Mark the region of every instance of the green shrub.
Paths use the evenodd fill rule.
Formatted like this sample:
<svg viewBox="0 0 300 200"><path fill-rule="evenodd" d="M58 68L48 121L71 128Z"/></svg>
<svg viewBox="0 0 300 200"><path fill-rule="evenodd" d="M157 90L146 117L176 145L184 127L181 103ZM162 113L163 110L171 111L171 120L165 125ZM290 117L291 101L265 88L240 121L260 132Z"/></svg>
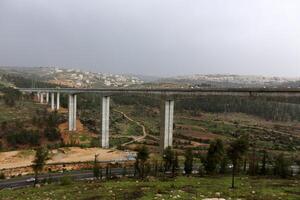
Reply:
<svg viewBox="0 0 300 200"><path fill-rule="evenodd" d="M0 179L5 179L6 178L4 173L0 173Z"/></svg>
<svg viewBox="0 0 300 200"><path fill-rule="evenodd" d="M39 132L35 131L22 129L18 132L8 134L7 138L7 142L12 145L16 146L17 145L23 145L27 144L36 146L37 145L38 145L40 140L40 136Z"/></svg>
<svg viewBox="0 0 300 200"><path fill-rule="evenodd" d="M63 176L60 180L60 184L63 186L72 184L73 181L72 177L68 176Z"/></svg>

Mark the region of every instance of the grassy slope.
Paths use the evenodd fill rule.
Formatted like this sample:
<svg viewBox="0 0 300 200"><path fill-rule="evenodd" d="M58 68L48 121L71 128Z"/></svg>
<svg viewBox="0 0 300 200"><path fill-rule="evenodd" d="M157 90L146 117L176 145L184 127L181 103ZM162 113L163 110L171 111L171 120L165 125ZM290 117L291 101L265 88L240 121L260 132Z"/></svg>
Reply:
<svg viewBox="0 0 300 200"><path fill-rule="evenodd" d="M300 123L292 122L288 123L268 121L258 117L239 113L214 114L208 113L203 113L199 116L192 117L188 112L180 113L175 111L175 115L174 122L176 126L174 130L175 148L181 149L185 142L192 141L198 142L197 144L201 146L210 143L206 139L221 138L226 141L236 138L239 134L249 134L251 137L251 141L255 141L257 146L264 148L281 151L286 151L295 150L300 147ZM158 136L159 134L160 116L158 112L151 111L149 115L146 110L142 113L136 111L134 106L118 106L117 109L124 112L133 119L140 122L145 125L147 133ZM134 135L134 132L128 130L130 126L128 121L123 119L114 124L111 124L111 127L118 127L118 134L130 135ZM182 143L177 143L178 139L180 139Z"/></svg>
<svg viewBox="0 0 300 200"><path fill-rule="evenodd" d="M38 104L30 101L18 101L16 106L12 107L5 105L3 101L0 101L0 114L1 112L0 119L0 123L4 121L8 122L12 122L16 120L24 121L29 120L30 120L35 113L36 110L45 106L45 105Z"/></svg>
<svg viewBox="0 0 300 200"><path fill-rule="evenodd" d="M237 199L238 198L244 199L267 200L285 199L286 200L296 200L300 198L300 193L298 189L300 188L300 182L295 180L263 179L258 179L245 177L237 178L237 189L233 190L229 188L231 181L230 177L211 177L207 178L185 177L180 177L163 181L155 180L141 182L134 180L125 179L118 181L96 182L76 182L63 186L56 184L47 185L40 188L30 188L11 190L2 190L0 193L0 199L6 200L29 199L110 199L141 199L145 200L152 199L199 199L217 197Z"/></svg>

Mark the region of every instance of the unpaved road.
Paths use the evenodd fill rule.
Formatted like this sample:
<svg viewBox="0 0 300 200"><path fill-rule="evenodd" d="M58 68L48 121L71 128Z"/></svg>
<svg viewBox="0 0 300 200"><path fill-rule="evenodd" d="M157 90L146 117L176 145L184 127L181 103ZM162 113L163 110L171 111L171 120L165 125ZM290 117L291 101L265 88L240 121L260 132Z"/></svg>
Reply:
<svg viewBox="0 0 300 200"><path fill-rule="evenodd" d="M138 121L136 121L130 117L125 113L122 111L114 109L113 111L117 112L121 114L128 120L135 123L142 128L142 131L143 135L141 136L127 136L129 137L133 139L133 140L122 144L122 146L125 146L145 139L146 136L149 136L154 139L158 140L159 139L154 136L147 134L145 126L140 122Z"/></svg>

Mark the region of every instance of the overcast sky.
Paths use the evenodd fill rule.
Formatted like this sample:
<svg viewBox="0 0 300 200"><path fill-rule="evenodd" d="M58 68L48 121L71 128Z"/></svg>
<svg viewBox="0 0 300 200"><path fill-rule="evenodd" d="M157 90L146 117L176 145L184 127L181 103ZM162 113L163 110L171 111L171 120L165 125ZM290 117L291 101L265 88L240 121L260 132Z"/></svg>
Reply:
<svg viewBox="0 0 300 200"><path fill-rule="evenodd" d="M100 72L127 73L164 76L181 75L199 73L203 74L222 73L291 76L300 76L300 0L294 0L0 0L0 65L21 66L60 66L77 68Z"/></svg>

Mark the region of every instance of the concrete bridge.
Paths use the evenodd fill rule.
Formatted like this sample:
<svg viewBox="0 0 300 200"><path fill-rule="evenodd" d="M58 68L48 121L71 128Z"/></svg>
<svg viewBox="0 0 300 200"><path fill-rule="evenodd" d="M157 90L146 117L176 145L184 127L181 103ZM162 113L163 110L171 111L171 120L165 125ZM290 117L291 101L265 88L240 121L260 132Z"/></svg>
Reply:
<svg viewBox="0 0 300 200"><path fill-rule="evenodd" d="M36 93L38 100L42 103L47 102L48 104L51 93L51 106L52 110L59 110L60 106L60 94L64 93L69 95L68 106L68 111L69 131L76 131L77 94L86 93L97 93L102 95L102 129L101 146L104 148L109 148L109 124L110 102L110 97L120 95L130 95L134 94L147 95L155 95L161 97L161 115L160 138L160 148L162 152L167 146L172 146L173 138L173 125L174 105L174 101L179 98L183 98L193 96L238 96L261 97L261 96L268 97L300 97L300 88L291 89L265 88L224 88L182 89L138 89L121 88L88 89L59 88L20 88L19 91L30 93ZM56 95L56 105L55 102L55 93Z"/></svg>

